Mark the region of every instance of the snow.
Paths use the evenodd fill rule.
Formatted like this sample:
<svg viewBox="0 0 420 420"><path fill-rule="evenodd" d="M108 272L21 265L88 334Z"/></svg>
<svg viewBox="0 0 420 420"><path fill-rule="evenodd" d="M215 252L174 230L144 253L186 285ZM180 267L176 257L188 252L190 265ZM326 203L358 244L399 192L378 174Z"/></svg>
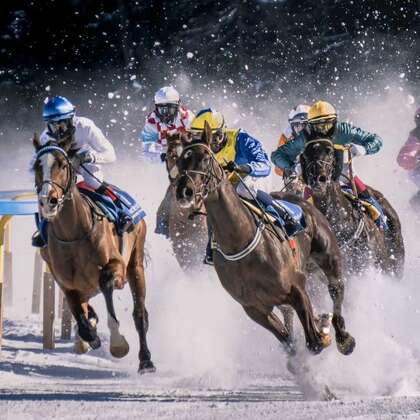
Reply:
<svg viewBox="0 0 420 420"><path fill-rule="evenodd" d="M342 115L362 127L379 133L385 138L385 148L379 155L359 158L354 164L362 178L384 192L401 215L407 247L407 270L404 279L398 282L374 272L348 282L344 312L348 328L358 341L355 351L349 358L339 355L334 345L318 356L306 357L313 379L327 385L341 400L329 402L307 400L294 378L287 372L284 354L274 338L247 318L242 309L222 288L210 268L186 277L177 266L167 241L153 234L154 215L166 187L166 176L163 166L142 161L134 154L120 156L118 164L104 168L108 179L135 195L147 212L149 225L147 247L150 258L146 271L147 293L146 302L150 316L149 344L158 372L142 376L137 375L138 340L131 317L131 298L127 289L116 294L116 307L122 330L130 344L130 353L125 359L115 360L109 355L104 303L100 295L92 303L100 317L99 331L104 347L78 357L71 352L72 343L58 340L55 351L42 352L40 316L30 315L33 250L29 246L29 239L34 227L31 218L14 220L13 247L16 285L13 307L6 308L4 336L0 367L0 418L14 419L51 418L72 419L76 418L233 419L298 419L381 418L420 417L420 338L417 334L420 316L418 272L420 268L418 234L420 222L407 203L415 189L395 162L395 156L412 126L413 109L407 106L407 92L401 92L390 82L384 96L366 99L362 96L347 105L350 111ZM248 105L226 88L227 103L217 91L212 98L196 90L187 79L182 79L183 90L223 111L229 126L235 120L264 143L268 151L273 149L281 129L286 122L288 108L281 104L274 107L262 97ZM0 188L32 187L31 175L23 171L32 152L30 142L16 144L2 143ZM318 311L331 307L328 299L317 304ZM30 136L30 131L19 130L19 140ZM9 176L17 169L22 170L18 179ZM138 109L146 113L149 108L141 104ZM105 112L101 118L112 121ZM145 115L138 112L140 122Z"/></svg>

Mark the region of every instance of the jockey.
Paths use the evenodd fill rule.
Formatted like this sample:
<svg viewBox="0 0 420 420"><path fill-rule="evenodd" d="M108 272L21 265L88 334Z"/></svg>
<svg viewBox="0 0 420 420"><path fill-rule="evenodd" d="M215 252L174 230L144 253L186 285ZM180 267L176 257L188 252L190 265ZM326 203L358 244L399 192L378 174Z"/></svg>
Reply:
<svg viewBox="0 0 420 420"><path fill-rule="evenodd" d="M154 98L155 108L147 117L145 125L138 140L142 141L144 155L153 160L158 160L164 162L166 158L167 144L167 136L185 132L189 127L194 116L193 112L180 104L179 92L170 86L160 88L156 93ZM160 205L157 212L155 233L169 236L169 222L168 224L170 188L168 189L165 196Z"/></svg>
<svg viewBox="0 0 420 420"><path fill-rule="evenodd" d="M236 190L239 196L249 199L254 199L260 190L264 190L264 178L270 174L271 170L271 166L267 155L262 146L261 142L251 136L246 132L240 129L229 129L226 127L223 115L218 111L210 109L204 109L199 111L191 124L190 131L192 134L193 138L201 138L206 122L208 123L212 131L212 138L210 146L218 162L222 165L230 172L235 171L243 177L245 185L237 179L231 178L236 185ZM209 240L206 251L205 264L213 265L213 258L210 239L211 235L209 235ZM254 197L249 193L248 189L252 191Z"/></svg>
<svg viewBox="0 0 420 420"><path fill-rule="evenodd" d="M155 110L147 116L145 125L138 139L142 141L144 154L148 157L155 161L157 156L161 161L165 161L167 146L167 136L185 132L189 127L194 116L193 112L188 109L184 106L180 104L179 92L171 86L161 87L154 95Z"/></svg>
<svg viewBox="0 0 420 420"><path fill-rule="evenodd" d="M289 125L285 128L279 138L277 148L288 142L294 140L305 127L305 125L307 122L307 117L309 106L305 104L299 104L292 109L289 114L288 121ZM274 170L277 175L282 176L283 174L283 170L275 165Z"/></svg>
<svg viewBox="0 0 420 420"><path fill-rule="evenodd" d="M409 177L420 190L420 127L420 106L416 111L414 120L415 120L416 127L410 132L407 140L399 152L397 159L399 166L408 171ZM412 205L419 207L420 197L418 192L410 201Z"/></svg>
<svg viewBox="0 0 420 420"><path fill-rule="evenodd" d="M330 103L322 101L318 101L311 106L308 112L308 122L305 129L293 140L277 148L271 155L271 159L273 163L284 171L285 176L289 176L293 171L298 156L302 151L306 141L313 140L319 138L327 138L332 140L334 144L343 145L348 144L352 144L355 149L355 155L368 155L376 153L381 149L383 142L381 138L375 134L367 132L346 122L338 122L336 110ZM380 217L375 221L380 228L387 228L386 219L381 206L378 202L368 191L366 186L358 176L354 176L354 180L357 190L359 198L372 204L379 211Z"/></svg>
<svg viewBox="0 0 420 420"><path fill-rule="evenodd" d="M87 186L91 188L100 194L106 194L108 190L100 164L114 162L116 159L114 148L94 122L88 118L75 116L75 108L69 100L64 97L56 96L46 102L43 109L43 118L46 123L46 128L40 136L40 144L43 145L51 141L55 142L67 151L71 150L77 152L72 159L73 165L77 174L81 176ZM37 231L32 238L32 245L38 247L42 247L46 245L41 235ZM72 139L72 143L68 144L68 139Z"/></svg>

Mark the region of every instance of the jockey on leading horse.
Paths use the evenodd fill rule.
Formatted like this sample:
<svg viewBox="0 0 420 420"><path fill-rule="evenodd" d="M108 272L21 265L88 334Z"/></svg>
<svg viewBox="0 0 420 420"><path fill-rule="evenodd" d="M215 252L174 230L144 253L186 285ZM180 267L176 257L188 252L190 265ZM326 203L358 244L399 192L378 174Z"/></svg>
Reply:
<svg viewBox="0 0 420 420"><path fill-rule="evenodd" d="M270 205L272 200L264 191L266 188L264 178L270 174L271 170L271 166L267 154L264 150L260 141L252 137L246 132L240 129L229 129L226 127L223 115L218 111L210 109L204 109L199 111L191 124L190 132L192 133L193 139L200 139L206 123L211 127L212 135L210 147L215 156L216 160L229 172L236 172L242 177L243 182L233 175L230 180L236 184L236 191L238 195L248 200L257 198L264 206ZM209 241L206 250L206 254L204 262L209 265L213 265L213 255L211 247L211 233L209 228Z"/></svg>
<svg viewBox="0 0 420 420"><path fill-rule="evenodd" d="M104 176L99 164L115 162L116 157L114 148L94 122L88 118L75 116L75 108L71 102L66 98L61 96L55 96L46 102L43 109L43 118L46 123L46 128L40 136L40 144L44 145L50 142L55 142L67 152L72 151L76 152L71 161L77 173L83 178L85 184L99 194L109 195L109 187L104 181ZM46 245L45 241L38 230L33 236L32 241L32 245L36 247L42 247ZM126 228L130 227L128 219Z"/></svg>
<svg viewBox="0 0 420 420"><path fill-rule="evenodd" d="M180 104L180 97L178 91L171 86L161 87L154 95L155 110L147 116L145 125L139 137L142 142L144 155L156 161L156 157L163 162L166 160L167 144L168 137L173 135L185 133L188 129L194 117L194 113L183 105ZM168 189L166 194L159 207L157 214L155 233L169 236L168 213L168 201L170 189Z"/></svg>
<svg viewBox="0 0 420 420"><path fill-rule="evenodd" d="M318 101L311 106L308 112L308 121L304 130L293 140L277 148L271 155L271 159L273 163L284 171L285 178L292 175L298 156L305 147L306 142L313 140L326 138L331 140L336 145L344 145L351 144L355 150L351 154L355 156L375 154L379 151L383 143L382 139L376 134L365 131L346 122L338 122L336 110L330 103L323 101ZM374 206L378 211L380 215L375 221L378 226L383 229L387 227L386 217L380 204L369 192L366 186L358 176L354 175L353 180L357 189L358 197Z"/></svg>

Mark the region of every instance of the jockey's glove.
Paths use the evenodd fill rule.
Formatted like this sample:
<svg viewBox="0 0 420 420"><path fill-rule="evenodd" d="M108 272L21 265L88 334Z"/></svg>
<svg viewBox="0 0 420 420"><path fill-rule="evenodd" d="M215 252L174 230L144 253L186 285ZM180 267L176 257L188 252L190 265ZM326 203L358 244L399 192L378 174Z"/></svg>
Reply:
<svg viewBox="0 0 420 420"><path fill-rule="evenodd" d="M72 164L77 168L81 165L85 163L94 163L95 161L95 157L92 153L88 151L84 151L75 155L72 159Z"/></svg>
<svg viewBox="0 0 420 420"><path fill-rule="evenodd" d="M283 169L283 178L289 180L293 180L291 179L297 178L297 174L294 169L295 168L287 168Z"/></svg>
<svg viewBox="0 0 420 420"><path fill-rule="evenodd" d="M236 172L240 174L249 174L251 173L251 169L250 165L246 164L237 165L234 161L229 161L224 168L226 170L229 172Z"/></svg>

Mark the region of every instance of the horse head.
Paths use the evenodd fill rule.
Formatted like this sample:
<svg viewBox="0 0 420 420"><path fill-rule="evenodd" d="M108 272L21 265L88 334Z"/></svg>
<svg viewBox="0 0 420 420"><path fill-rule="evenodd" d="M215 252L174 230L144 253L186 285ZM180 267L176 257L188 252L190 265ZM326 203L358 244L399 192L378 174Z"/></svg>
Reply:
<svg viewBox="0 0 420 420"><path fill-rule="evenodd" d="M341 173L342 160L340 154L341 152L335 149L331 140L327 139L318 139L306 142L304 150L300 157L300 161L302 170L302 174L305 184L311 187L315 194L322 194L326 192L328 186L333 182L337 181Z"/></svg>
<svg viewBox="0 0 420 420"><path fill-rule="evenodd" d="M224 176L224 172L221 166L217 161L210 147L212 136L211 127L206 123L200 139L194 139L187 145L183 147L182 153L177 161L177 166L179 174L176 184L176 197L181 206L185 208L192 207L195 213L203 206L203 201L207 196L209 192L213 191Z"/></svg>
<svg viewBox="0 0 420 420"><path fill-rule="evenodd" d="M171 181L175 180L178 174L177 162L179 158L182 154L183 148L187 145L191 143L191 134L187 132L185 133L178 133L174 135L168 135L167 140L167 151L165 161L168 174Z"/></svg>
<svg viewBox="0 0 420 420"><path fill-rule="evenodd" d="M36 153L33 166L35 174L35 183L41 215L45 219L52 219L57 216L63 205L65 199L70 195L72 187L74 183L74 171L69 156L65 150L59 146L55 141L51 141L41 146L37 134L34 134L33 143Z"/></svg>

